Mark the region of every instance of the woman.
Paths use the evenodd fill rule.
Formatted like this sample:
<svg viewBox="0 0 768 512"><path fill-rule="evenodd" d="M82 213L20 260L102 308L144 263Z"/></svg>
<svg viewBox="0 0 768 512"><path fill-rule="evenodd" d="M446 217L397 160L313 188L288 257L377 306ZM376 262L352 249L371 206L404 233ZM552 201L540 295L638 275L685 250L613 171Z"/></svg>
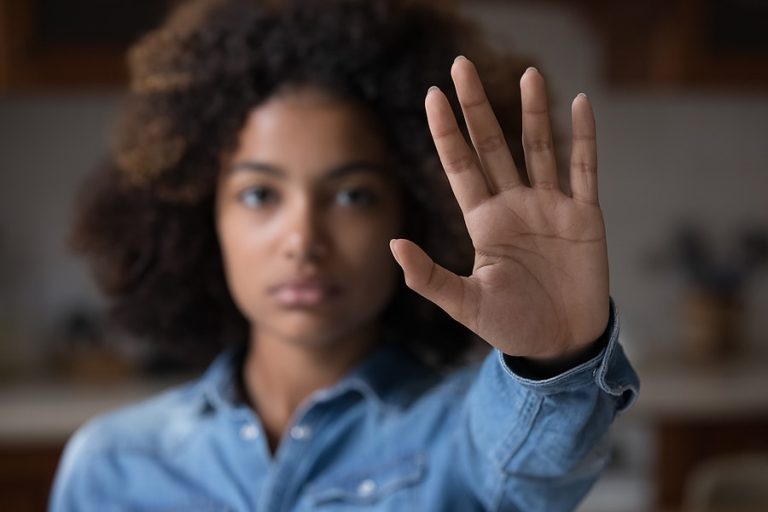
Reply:
<svg viewBox="0 0 768 512"><path fill-rule="evenodd" d="M190 4L142 41L132 52L133 83L112 161L88 185L74 239L93 260L97 277L112 301L115 319L135 333L197 356L222 351L199 380L90 422L71 439L58 471L51 510L573 510L606 462L604 436L613 417L634 400L638 382L617 341L618 325L609 297L605 233L597 196L595 127L588 99L580 94L573 102L573 138L569 187L558 177L542 76L531 67L520 78L524 155L504 138L473 63L459 53L515 70L518 64L492 57L467 28L449 14L417 3L388 0L300 0L279 4L223 0ZM480 367L446 370L465 355L475 335L493 348ZM503 76L488 89L503 120L518 112ZM474 149L466 143L447 96L454 88Z"/></svg>

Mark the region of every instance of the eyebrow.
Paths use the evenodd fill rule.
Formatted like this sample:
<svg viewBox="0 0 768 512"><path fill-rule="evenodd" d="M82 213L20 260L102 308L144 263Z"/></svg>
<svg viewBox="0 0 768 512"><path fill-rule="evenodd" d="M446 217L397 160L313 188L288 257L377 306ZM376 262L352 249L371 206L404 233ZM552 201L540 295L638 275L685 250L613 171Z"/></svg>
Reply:
<svg viewBox="0 0 768 512"><path fill-rule="evenodd" d="M348 175L362 172L369 173L384 174L384 166L371 162L360 160L358 161L352 161L330 170L323 176L323 179L330 180L337 179ZM287 173L278 167L263 162L246 160L234 164L230 169L230 173L243 172L253 172L265 174L280 178L285 178Z"/></svg>

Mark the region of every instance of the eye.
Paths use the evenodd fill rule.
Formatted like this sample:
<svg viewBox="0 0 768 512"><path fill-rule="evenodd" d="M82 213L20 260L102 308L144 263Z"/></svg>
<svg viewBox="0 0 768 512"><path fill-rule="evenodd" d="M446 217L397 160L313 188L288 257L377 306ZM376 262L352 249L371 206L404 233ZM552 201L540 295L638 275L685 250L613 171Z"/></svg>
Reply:
<svg viewBox="0 0 768 512"><path fill-rule="evenodd" d="M259 186L253 186L255 187L250 187L240 192L238 196L241 202L248 208L256 208L261 207L276 200L277 198L277 193L271 188Z"/></svg>
<svg viewBox="0 0 768 512"><path fill-rule="evenodd" d="M336 193L335 201L342 206L369 206L375 203L377 198L376 194L370 189L362 187L342 189Z"/></svg>

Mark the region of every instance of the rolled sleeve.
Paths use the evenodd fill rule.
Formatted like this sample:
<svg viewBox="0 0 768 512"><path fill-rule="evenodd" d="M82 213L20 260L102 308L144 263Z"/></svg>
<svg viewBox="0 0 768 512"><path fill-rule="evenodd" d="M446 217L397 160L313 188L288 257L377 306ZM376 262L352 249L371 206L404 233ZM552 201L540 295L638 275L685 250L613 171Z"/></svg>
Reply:
<svg viewBox="0 0 768 512"><path fill-rule="evenodd" d="M542 380L530 379L517 372L513 359L496 349L496 356L502 368L512 380L536 393L548 395L564 392L593 384L606 393L616 398L619 412L631 406L636 399L639 391L639 379L630 364L619 341L620 326L618 312L612 299L611 301L608 325L606 329L607 344L595 357L558 375Z"/></svg>
<svg viewBox="0 0 768 512"><path fill-rule="evenodd" d="M615 307L611 301L611 311L605 335L608 341L596 356L551 378L537 380L521 376L503 353L496 351L487 357L468 395L465 409L467 432L471 440L464 456L468 469L466 477L477 491L494 497L488 505L502 509L562 511L572 510L585 495L607 463L610 453L606 434L617 413L626 409L635 401L639 390L639 381L619 342L619 322Z"/></svg>

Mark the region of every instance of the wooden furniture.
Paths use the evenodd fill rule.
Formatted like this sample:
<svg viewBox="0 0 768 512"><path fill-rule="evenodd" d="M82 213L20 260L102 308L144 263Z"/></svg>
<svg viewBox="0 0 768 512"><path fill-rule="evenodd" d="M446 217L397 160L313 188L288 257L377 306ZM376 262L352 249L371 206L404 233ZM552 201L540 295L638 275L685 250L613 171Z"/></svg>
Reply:
<svg viewBox="0 0 768 512"><path fill-rule="evenodd" d="M768 3L745 0L650 0L642 2L605 2L598 0L557 0L563 3L577 6L602 39L604 51L604 78L612 85L626 87L746 88L761 89L768 85L768 34L762 22L768 14Z"/></svg>
<svg viewBox="0 0 768 512"><path fill-rule="evenodd" d="M155 380L143 380L133 379L98 384L76 383L68 381L55 381L0 383L0 509L4 512L21 512L46 510L49 492L61 454L67 440L76 429L91 417L155 394L187 378L176 377L171 379Z"/></svg>
<svg viewBox="0 0 768 512"><path fill-rule="evenodd" d="M609 85L622 88L653 87L764 88L768 83L768 31L764 30L764 21L768 13L768 3L752 0L649 0L642 2L606 2L602 0L548 0L583 16L601 40L603 51L602 74ZM112 88L125 86L127 75L123 53L131 41L160 22L168 11L183 0L134 0L130 2L106 2L99 0L0 0L0 92L57 89ZM497 3L502 16L509 0L462 0L469 8L474 3Z"/></svg>
<svg viewBox="0 0 768 512"><path fill-rule="evenodd" d="M141 35L160 23L167 12L179 0L134 0L130 2L105 2L100 0L0 0L0 92L21 92L48 90L86 90L123 87L127 84L127 68L125 62L125 52L129 45Z"/></svg>
<svg viewBox="0 0 768 512"><path fill-rule="evenodd" d="M20 443L4 439L0 444L0 509L11 512L41 511L46 509L49 495L49 491L64 444L60 441Z"/></svg>
<svg viewBox="0 0 768 512"><path fill-rule="evenodd" d="M643 362L637 367L641 380L641 391L637 406L631 413L635 419L647 422L653 431L655 459L653 474L657 508L661 510L682 508L684 491L689 476L697 465L721 455L763 451L768 451L768 355L760 353L745 353L732 358L703 364L686 362L674 354Z"/></svg>

